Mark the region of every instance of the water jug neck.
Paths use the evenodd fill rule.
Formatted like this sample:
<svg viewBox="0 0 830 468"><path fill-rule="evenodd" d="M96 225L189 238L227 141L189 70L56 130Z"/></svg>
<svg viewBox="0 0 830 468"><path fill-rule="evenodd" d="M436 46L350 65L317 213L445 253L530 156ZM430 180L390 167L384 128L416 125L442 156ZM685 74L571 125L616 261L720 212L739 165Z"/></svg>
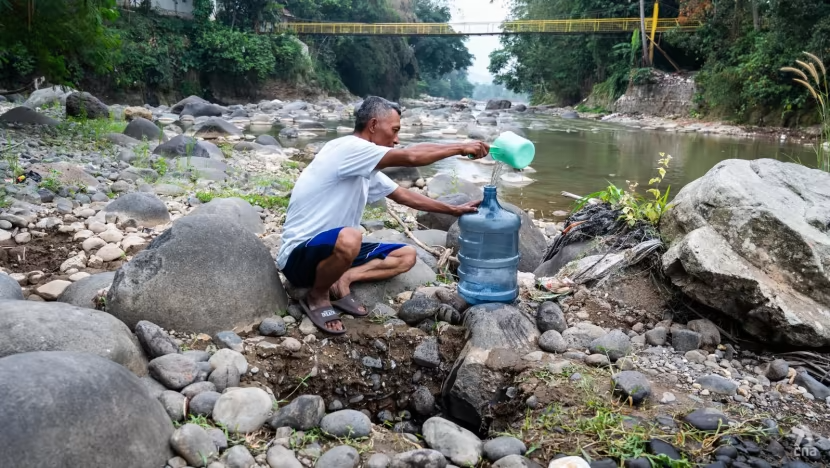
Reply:
<svg viewBox="0 0 830 468"><path fill-rule="evenodd" d="M481 205L483 207L493 208L499 206L497 198L497 190L496 186L489 185L484 187L483 192L483 199Z"/></svg>

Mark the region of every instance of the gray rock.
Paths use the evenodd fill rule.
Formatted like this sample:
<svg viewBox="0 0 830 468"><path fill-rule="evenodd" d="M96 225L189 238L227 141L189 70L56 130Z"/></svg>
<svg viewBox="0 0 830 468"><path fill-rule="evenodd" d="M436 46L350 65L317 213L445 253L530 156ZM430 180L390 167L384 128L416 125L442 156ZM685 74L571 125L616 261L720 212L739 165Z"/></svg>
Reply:
<svg viewBox="0 0 830 468"><path fill-rule="evenodd" d="M195 136L200 138L213 139L228 136L242 136L242 131L234 125L219 117L212 117L203 123L196 126L195 131Z"/></svg>
<svg viewBox="0 0 830 468"><path fill-rule="evenodd" d="M212 149L213 145L208 142L201 141L186 135L179 135L159 145L153 150L153 154L159 155L168 158L184 158L184 163L179 159L175 159L175 168L185 168L189 162L195 169L207 169L204 167L199 167L198 163L203 159L209 159L214 156ZM223 162L220 170L224 171L224 164ZM189 161L185 158L192 158ZM218 154L221 155L221 149ZM212 166L210 167L216 169L216 167Z"/></svg>
<svg viewBox="0 0 830 468"><path fill-rule="evenodd" d="M701 339L701 335L695 331L683 329L674 329L672 332L672 346L676 352L683 353L687 352L687 351L700 349Z"/></svg>
<svg viewBox="0 0 830 468"><path fill-rule="evenodd" d="M59 121L38 112L26 106L19 106L11 109L0 115L0 122L9 123L42 125L51 126L55 126L59 125Z"/></svg>
<svg viewBox="0 0 830 468"><path fill-rule="evenodd" d="M696 381L696 383L700 384L703 388L715 393L722 395L735 395L738 387L737 383L717 375L706 375L699 377Z"/></svg>
<svg viewBox="0 0 830 468"><path fill-rule="evenodd" d="M382 172L395 182L414 182L421 177L420 170L416 167L389 167L383 169Z"/></svg>
<svg viewBox="0 0 830 468"><path fill-rule="evenodd" d="M207 351L199 350L186 350L182 354L189 357L197 362L208 362L211 356Z"/></svg>
<svg viewBox="0 0 830 468"><path fill-rule="evenodd" d="M447 232L434 229L429 229L425 230L418 230L412 231L413 236L420 241L428 246L435 246L446 247ZM414 244L413 240L408 237L404 241L410 244Z"/></svg>
<svg viewBox="0 0 830 468"><path fill-rule="evenodd" d="M134 192L121 195L115 200L109 204L103 209L104 213L113 213L120 219L133 219L137 222L139 226L152 227L170 222L170 216L166 206L161 200L152 194L141 192Z"/></svg>
<svg viewBox="0 0 830 468"><path fill-rule="evenodd" d="M508 100L488 100L485 107L485 110L503 110L510 109L512 105L512 102Z"/></svg>
<svg viewBox="0 0 830 468"><path fill-rule="evenodd" d="M234 389L223 394L217 401L213 409L213 420L226 426L231 433L248 433L260 429L266 421L272 409L272 402L270 396L263 389L250 387Z"/></svg>
<svg viewBox="0 0 830 468"><path fill-rule="evenodd" d="M268 425L275 429L282 427L289 427L295 430L306 431L318 427L325 414L325 405L322 397L314 395L303 395L296 398L289 404L279 409L268 421Z"/></svg>
<svg viewBox="0 0 830 468"><path fill-rule="evenodd" d="M416 347L413 356L413 362L423 367L430 368L435 368L439 366L441 362L437 341L435 337L428 337Z"/></svg>
<svg viewBox="0 0 830 468"><path fill-rule="evenodd" d="M346 409L329 414L323 417L320 424L320 429L325 433L335 437L348 437L355 438L368 437L371 433L371 423L369 417L363 413L358 411Z"/></svg>
<svg viewBox="0 0 830 468"><path fill-rule="evenodd" d="M265 336L279 337L284 336L287 332L285 321L279 316L275 316L264 319L259 325L258 330L260 335Z"/></svg>
<svg viewBox="0 0 830 468"><path fill-rule="evenodd" d="M66 104L65 108L67 116L78 117L89 119L109 119L110 116L108 107L96 97L87 92L73 92L66 97Z"/></svg>
<svg viewBox="0 0 830 468"><path fill-rule="evenodd" d="M288 103L283 105L282 110L289 111L295 111L304 110L308 108L308 103L301 101L293 101L295 102Z"/></svg>
<svg viewBox="0 0 830 468"><path fill-rule="evenodd" d="M161 467L173 456L168 443L174 427L160 403L149 395L138 378L127 369L101 357L86 353L50 351L18 354L0 359L0 413L6 421L14 422L0 427L0 436L4 442L0 448L0 467L39 467L56 466L77 467L110 467L141 468L149 466ZM83 443L67 443L66 434L75 434L83 427Z"/></svg>
<svg viewBox="0 0 830 468"><path fill-rule="evenodd" d="M665 345L668 337L668 330L664 327L656 327L645 333L645 338L647 343L652 346L661 346Z"/></svg>
<svg viewBox="0 0 830 468"><path fill-rule="evenodd" d="M564 111L560 116L564 119L579 119L579 115L577 112L573 111Z"/></svg>
<svg viewBox="0 0 830 468"><path fill-rule="evenodd" d="M360 456L357 451L352 446L342 445L333 448L324 453L315 463L315 468L356 468L360 461Z"/></svg>
<svg viewBox="0 0 830 468"><path fill-rule="evenodd" d="M820 400L826 400L830 395L830 388L829 388L814 378L804 370L798 372L794 381L805 388L815 397Z"/></svg>
<svg viewBox="0 0 830 468"><path fill-rule="evenodd" d="M712 408L701 408L694 411L685 416L683 420L694 428L705 431L712 431L717 430L721 427L728 427L728 418L721 412Z"/></svg>
<svg viewBox="0 0 830 468"><path fill-rule="evenodd" d="M273 445L268 449L266 457L267 462L270 468L303 468L303 465L297 460L293 451L281 445Z"/></svg>
<svg viewBox="0 0 830 468"><path fill-rule="evenodd" d="M586 357L584 361L586 365L594 367L608 367L611 363L610 359L604 354L593 354Z"/></svg>
<svg viewBox="0 0 830 468"><path fill-rule="evenodd" d="M193 399L196 396L202 393L207 392L215 392L216 388L214 384L210 382L206 381L198 381L200 382L195 382L187 386L180 391L180 393L189 399Z"/></svg>
<svg viewBox="0 0 830 468"><path fill-rule="evenodd" d="M388 280L358 283L352 285L352 292L356 299L370 308L375 304L385 301L387 297L393 297L405 291L413 291L420 287L436 281L436 273L423 262L419 258L413 268L407 272L396 276ZM286 310L284 307L279 310Z"/></svg>
<svg viewBox="0 0 830 468"><path fill-rule="evenodd" d="M221 349L229 349L241 353L244 351L244 345L241 337L232 331L220 331L214 335L213 342Z"/></svg>
<svg viewBox="0 0 830 468"><path fill-rule="evenodd" d="M568 348L567 342L565 340L559 332L555 330L548 330L541 335L538 341L538 344L541 349L547 352L554 353L564 353Z"/></svg>
<svg viewBox="0 0 830 468"><path fill-rule="evenodd" d="M424 386L418 386L411 396L410 399L410 405L415 413L422 416L431 416L435 411L435 399L430 390Z"/></svg>
<svg viewBox="0 0 830 468"><path fill-rule="evenodd" d="M427 420L423 426L423 436L429 447L438 451L455 464L463 466L469 466L477 464L483 453L483 445L480 439L473 433L445 419L438 417L434 417Z"/></svg>
<svg viewBox="0 0 830 468"><path fill-rule="evenodd" d="M414 326L428 318L432 318L436 315L441 304L437 299L429 297L420 293L415 293L411 299L403 303L398 313L398 317L409 325Z"/></svg>
<svg viewBox="0 0 830 468"><path fill-rule="evenodd" d="M601 337L592 341L589 346L590 353L605 355L613 362L627 355L631 352L631 341L629 337L620 330L616 329Z"/></svg>
<svg viewBox="0 0 830 468"><path fill-rule="evenodd" d="M23 300L24 296L21 288L18 282L10 276L4 273L0 273L0 300Z"/></svg>
<svg viewBox="0 0 830 468"><path fill-rule="evenodd" d="M275 311L287 309L287 299L274 262L268 250L256 236L239 226L230 224L224 218L212 215L182 217L118 271L108 294L108 312L131 325L142 319L150 320L167 329L212 333L247 325L273 315Z"/></svg>
<svg viewBox="0 0 830 468"><path fill-rule="evenodd" d="M574 349L584 349L589 347L594 340L605 335L606 333L602 328L593 324L586 322L581 322L572 327L568 328L562 332L562 335L568 344L568 347Z"/></svg>
<svg viewBox="0 0 830 468"><path fill-rule="evenodd" d="M172 421L177 422L184 420L185 406L187 398L183 395L181 393L169 390L165 390L159 398L159 400Z"/></svg>
<svg viewBox="0 0 830 468"><path fill-rule="evenodd" d="M382 453L374 453L368 460L366 466L368 468L388 468L391 462L391 458L387 455Z"/></svg>
<svg viewBox="0 0 830 468"><path fill-rule="evenodd" d="M533 461L518 455L510 455L496 462L492 466L492 468L543 468L542 466ZM556 465L551 465L552 467L556 467ZM580 467L584 465L576 465ZM572 466L570 465L562 465L565 466Z"/></svg>
<svg viewBox="0 0 830 468"><path fill-rule="evenodd" d="M549 301L546 301L539 305L536 315L536 324L540 332L544 333L550 330L554 330L561 333L568 328L563 312L557 303Z"/></svg>
<svg viewBox="0 0 830 468"><path fill-rule="evenodd" d="M171 108L170 112L174 114L181 114L181 113L186 105L193 103L209 104L210 102L198 96L192 95L183 99L177 103Z"/></svg>
<svg viewBox="0 0 830 468"><path fill-rule="evenodd" d="M160 397L163 392L167 390L164 386L151 377L149 376L144 376L139 379L142 385L152 399L156 400Z"/></svg>
<svg viewBox="0 0 830 468"><path fill-rule="evenodd" d="M626 399L631 398L632 404L638 405L651 395L651 389L649 380L641 373L637 371L623 371L611 377L614 384L614 391L623 395Z"/></svg>
<svg viewBox="0 0 830 468"><path fill-rule="evenodd" d="M208 377L208 381L214 384L218 392L223 392L225 389L239 386L241 377L241 374L236 366L232 364L224 364L214 370Z"/></svg>
<svg viewBox="0 0 830 468"><path fill-rule="evenodd" d="M701 338L700 345L701 349L714 350L721 342L720 332L716 325L711 321L706 319L698 319L696 320L692 320L687 323L687 328L700 334Z"/></svg>
<svg viewBox="0 0 830 468"><path fill-rule="evenodd" d="M789 365L787 361L783 359L777 359L770 363L766 373L766 377L770 379L770 381L776 382L782 380L787 377L789 370Z"/></svg>
<svg viewBox="0 0 830 468"><path fill-rule="evenodd" d="M179 116L189 115L195 117L212 117L217 118L221 116L225 108L214 104L198 102L190 102L183 107Z"/></svg>
<svg viewBox="0 0 830 468"><path fill-rule="evenodd" d="M768 159L751 161L732 159L717 164L704 176L683 188L674 199L672 209L661 222L661 232L670 245L662 260L664 273L687 295L738 320L748 333L764 341L804 347L830 346L830 315L822 312L830 309L830 270L806 266L826 264L826 253L830 246L830 234L826 228L830 195L819 188L830 185L830 174L800 165Z"/></svg>
<svg viewBox="0 0 830 468"><path fill-rule="evenodd" d="M246 201L240 198L215 198L207 203L199 206L191 212L188 216L206 215L215 215L224 217L233 222L237 223L251 232L255 234L261 234L265 232L265 228L257 211Z"/></svg>
<svg viewBox="0 0 830 468"><path fill-rule="evenodd" d="M429 229L438 230L445 232L449 230L452 225L457 221L458 217L448 214L443 214L427 212L419 212L417 216L417 222L421 225ZM437 200L447 204L457 206L472 201L473 198L469 195L462 193L454 193L438 197Z"/></svg>
<svg viewBox="0 0 830 468"><path fill-rule="evenodd" d="M425 449L420 449L396 454L392 459L389 468L446 468L448 465L446 458L439 452L435 450Z"/></svg>
<svg viewBox="0 0 830 468"><path fill-rule="evenodd" d="M511 437L504 436L491 439L484 443L483 451L487 459L492 462L495 462L510 455L524 455L527 450L525 445L521 440Z"/></svg>
<svg viewBox="0 0 830 468"><path fill-rule="evenodd" d="M111 315L107 313L56 302L8 301L0 300L0 357L35 351L74 351L88 353L104 357L124 366L138 375L147 374L147 362L137 340L123 323Z"/></svg>
<svg viewBox="0 0 830 468"><path fill-rule="evenodd" d="M189 465L196 467L206 466L207 462L219 454L211 438L203 428L197 425L188 423L180 427L175 431L170 439L170 446L183 458L187 461Z"/></svg>
<svg viewBox="0 0 830 468"><path fill-rule="evenodd" d="M178 346L174 340L160 327L150 322L141 320L137 323L135 329L135 333L147 356L151 359L169 354L176 354L180 353Z"/></svg>
<svg viewBox="0 0 830 468"><path fill-rule="evenodd" d="M158 142L161 138L164 142L168 139L164 136L159 128L152 122L141 117L136 117L128 124L123 133L125 135L139 141Z"/></svg>
<svg viewBox="0 0 830 468"><path fill-rule="evenodd" d="M482 427L482 423L489 413L489 404L509 386L513 384L513 378L493 370L482 364L487 362L489 356L496 351L505 351L518 356L535 351L539 333L532 319L514 307L502 304L483 304L469 308L464 316L468 339L466 345L457 359L443 384L442 391L443 406L449 417L461 421L468 427Z"/></svg>
<svg viewBox="0 0 830 468"><path fill-rule="evenodd" d="M232 365L236 367L241 376L246 373L248 366L247 361L244 356L240 352L224 348L225 349L220 349L211 356L209 360L211 368L217 369L225 365Z"/></svg>
<svg viewBox="0 0 830 468"><path fill-rule="evenodd" d="M189 414L198 415L209 417L211 416L217 400L220 398L221 394L215 391L205 391L207 392L202 392L194 396L190 401L188 406Z"/></svg>
<svg viewBox="0 0 830 468"><path fill-rule="evenodd" d="M253 468L256 464L255 459L244 445L235 445L227 450L222 456L222 460L224 461L227 468Z"/></svg>
<svg viewBox="0 0 830 468"><path fill-rule="evenodd" d="M65 97L72 89L61 86L54 86L40 89L38 89L32 92L29 97L22 105L32 109L36 109L45 106L55 104L60 104L62 100L65 100Z"/></svg>
<svg viewBox="0 0 830 468"><path fill-rule="evenodd" d="M282 148L277 139L270 135L264 134L258 136L255 141L255 143L265 146L274 146L280 148Z"/></svg>
<svg viewBox="0 0 830 468"><path fill-rule="evenodd" d="M149 364L149 371L151 376L166 387L175 390L179 390L194 382L198 375L199 369L195 361L180 354L168 354L153 359Z"/></svg>
<svg viewBox="0 0 830 468"><path fill-rule="evenodd" d="M706 357L700 352L696 350L690 350L685 353L685 358L690 362L698 364L702 364L706 361Z"/></svg>

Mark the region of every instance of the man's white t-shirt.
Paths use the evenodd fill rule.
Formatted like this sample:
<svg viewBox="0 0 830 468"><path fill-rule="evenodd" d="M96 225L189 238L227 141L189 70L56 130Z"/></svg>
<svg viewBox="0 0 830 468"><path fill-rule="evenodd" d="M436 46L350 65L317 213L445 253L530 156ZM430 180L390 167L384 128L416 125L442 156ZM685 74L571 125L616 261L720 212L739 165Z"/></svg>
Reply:
<svg viewBox="0 0 830 468"><path fill-rule="evenodd" d="M359 227L366 204L382 199L397 189L398 185L387 176L374 168L391 148L379 146L350 134L328 142L305 169L296 182L290 199L282 236L282 245L277 258L279 269L284 268L293 249L321 232L340 227Z"/></svg>

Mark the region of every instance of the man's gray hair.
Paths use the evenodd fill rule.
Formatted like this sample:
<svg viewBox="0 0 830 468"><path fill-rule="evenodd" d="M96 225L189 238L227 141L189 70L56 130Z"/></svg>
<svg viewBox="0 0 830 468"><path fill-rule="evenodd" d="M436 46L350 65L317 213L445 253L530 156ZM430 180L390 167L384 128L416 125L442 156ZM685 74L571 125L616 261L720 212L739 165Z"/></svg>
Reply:
<svg viewBox="0 0 830 468"><path fill-rule="evenodd" d="M362 132L368 125L372 118L380 118L390 110L395 110L401 116L401 109L398 104L377 96L369 96L364 100L362 104L355 112L355 123L354 132Z"/></svg>

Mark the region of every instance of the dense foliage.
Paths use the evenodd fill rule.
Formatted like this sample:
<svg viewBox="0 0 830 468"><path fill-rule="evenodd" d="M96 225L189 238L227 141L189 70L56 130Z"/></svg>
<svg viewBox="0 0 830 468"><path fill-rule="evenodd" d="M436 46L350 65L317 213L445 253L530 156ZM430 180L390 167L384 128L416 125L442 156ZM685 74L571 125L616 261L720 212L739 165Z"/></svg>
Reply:
<svg viewBox="0 0 830 468"><path fill-rule="evenodd" d="M468 81L467 75L465 71L458 71L457 70L446 74L438 79L431 76L427 75L425 79L418 82L418 92L436 97L442 97L450 99L459 100L466 97L472 97L474 85Z"/></svg>
<svg viewBox="0 0 830 468"><path fill-rule="evenodd" d="M791 63L804 50L812 52L824 60L830 46L830 0L666 0L661 2L660 17L682 17L703 21L703 26L694 34L667 33L658 39L661 46L685 72L697 72L699 112L705 115L756 124L790 124L809 123L816 117L804 92L794 87L790 79L780 68ZM519 35L502 37L502 48L492 53L490 69L498 82L513 91L531 93L534 102L573 104L593 93L606 102L618 97L632 80L643 74L637 71L643 64L638 50L642 43L638 35L572 36ZM516 19L536 19L594 17L639 17L639 2L621 2L613 0L512 0L511 16ZM655 65L668 71L676 71L656 50ZM653 1L646 2L646 17L652 16Z"/></svg>

